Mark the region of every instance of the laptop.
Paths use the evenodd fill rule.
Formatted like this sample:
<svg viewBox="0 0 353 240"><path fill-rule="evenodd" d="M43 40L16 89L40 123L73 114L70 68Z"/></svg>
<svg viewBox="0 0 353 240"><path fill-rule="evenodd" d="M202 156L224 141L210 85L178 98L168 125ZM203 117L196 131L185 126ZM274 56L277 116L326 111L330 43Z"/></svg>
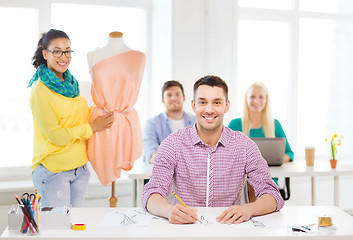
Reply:
<svg viewBox="0 0 353 240"><path fill-rule="evenodd" d="M251 138L257 145L263 157L267 162L269 167L270 166L281 166L283 163L283 161L285 153L286 140L283 136L278 138Z"/></svg>

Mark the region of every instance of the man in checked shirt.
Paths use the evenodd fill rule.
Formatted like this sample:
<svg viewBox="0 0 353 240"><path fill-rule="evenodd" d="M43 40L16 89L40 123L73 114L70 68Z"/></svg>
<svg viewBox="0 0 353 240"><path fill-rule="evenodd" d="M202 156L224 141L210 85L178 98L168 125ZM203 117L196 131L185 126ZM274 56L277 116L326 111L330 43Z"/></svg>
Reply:
<svg viewBox="0 0 353 240"><path fill-rule="evenodd" d="M267 163L262 157L255 143L242 133L237 131L233 131L223 125L224 114L229 110L230 104L228 97L228 87L222 79L216 76L205 76L194 83L194 98L192 102L192 108L196 115L197 123L173 133L163 141L158 150L154 163L153 171L149 183L144 186L143 195L143 206L153 214L167 218L172 223L178 224L189 223L195 223L197 218L197 210L193 207L229 207L218 216L216 220L221 223L233 224L249 220L251 216L262 215L280 210L284 206L284 201L281 196L276 185L271 178ZM257 200L251 203L240 205L240 200L245 179L253 186ZM177 195L190 207L188 208L177 202L169 203L167 199L169 190L172 186Z"/></svg>

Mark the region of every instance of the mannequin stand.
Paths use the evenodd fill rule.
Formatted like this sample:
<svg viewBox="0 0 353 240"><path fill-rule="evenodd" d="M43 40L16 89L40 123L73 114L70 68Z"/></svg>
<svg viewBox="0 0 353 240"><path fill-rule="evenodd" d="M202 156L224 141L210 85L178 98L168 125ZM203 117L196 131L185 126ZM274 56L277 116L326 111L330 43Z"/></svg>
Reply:
<svg viewBox="0 0 353 240"><path fill-rule="evenodd" d="M116 192L115 189L116 189L115 185L115 181L113 181L112 184L112 193L110 199L109 197L110 207L117 207L117 202L118 200L116 196Z"/></svg>

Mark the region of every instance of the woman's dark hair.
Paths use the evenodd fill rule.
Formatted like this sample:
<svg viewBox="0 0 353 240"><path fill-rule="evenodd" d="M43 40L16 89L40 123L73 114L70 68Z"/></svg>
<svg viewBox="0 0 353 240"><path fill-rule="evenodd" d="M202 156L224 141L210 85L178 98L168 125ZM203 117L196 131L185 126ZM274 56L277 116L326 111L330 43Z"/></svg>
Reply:
<svg viewBox="0 0 353 240"><path fill-rule="evenodd" d="M53 39L62 38L70 39L66 33L60 30L52 29L50 29L47 33L43 34L41 39L39 41L37 46L37 50L36 50L34 55L32 59L32 63L33 65L36 69L43 64L47 65L47 61L44 58L42 52L42 50L46 50L47 48L50 44Z"/></svg>

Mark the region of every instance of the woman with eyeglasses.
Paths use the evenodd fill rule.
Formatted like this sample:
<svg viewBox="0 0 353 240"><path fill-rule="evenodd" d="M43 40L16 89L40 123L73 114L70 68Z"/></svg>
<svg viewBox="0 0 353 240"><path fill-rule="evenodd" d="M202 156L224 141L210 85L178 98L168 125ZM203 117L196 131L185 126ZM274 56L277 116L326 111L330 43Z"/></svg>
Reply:
<svg viewBox="0 0 353 240"><path fill-rule="evenodd" d="M34 141L32 167L32 175L34 186L42 196L42 206L69 206L78 207L82 205L89 181L90 173L86 164L88 160L86 150L86 140L92 136L93 132L105 130L111 126L114 119L111 113L96 118L93 122L89 124L89 116L90 110L84 97L80 96L80 91L78 82L68 69L72 56L71 43L67 34L59 30L51 29L39 40L37 48L33 58L33 65L37 70L29 83L28 87L33 86L30 98L30 102L34 125Z"/></svg>

